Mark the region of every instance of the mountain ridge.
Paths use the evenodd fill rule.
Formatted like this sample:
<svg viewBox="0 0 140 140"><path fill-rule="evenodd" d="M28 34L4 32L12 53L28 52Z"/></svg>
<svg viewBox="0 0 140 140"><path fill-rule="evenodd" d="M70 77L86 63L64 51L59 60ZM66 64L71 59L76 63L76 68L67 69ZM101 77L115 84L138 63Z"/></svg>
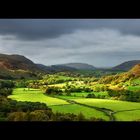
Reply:
<svg viewBox="0 0 140 140"><path fill-rule="evenodd" d="M73 68L80 70L95 70L96 68L92 65L85 63L81 63L75 62L77 63L71 63L59 64L56 66L61 66L59 65L64 66L65 66Z"/></svg>
<svg viewBox="0 0 140 140"><path fill-rule="evenodd" d="M33 75L36 73L41 73L43 74L59 72L68 72L66 71L72 72L76 72L79 70L88 70L92 71L97 70L107 72L105 71L111 70L109 71L121 70L125 72L130 70L129 74L130 73L132 73L132 69L131 71L132 67L134 72L135 71L137 76L140 67L139 66L138 64L140 64L140 60L133 60L124 62L114 67L106 69L107 68L97 68L92 65L85 63L78 63L80 62L71 63L59 64L47 66L48 65L38 64L34 63L33 61L22 55L14 54L8 55L10 54L0 54L0 78L6 76L6 75L10 76L14 74L15 75L19 73L20 73L22 78L22 74L29 75ZM133 68L134 67L136 68ZM135 73L134 74L135 76Z"/></svg>
<svg viewBox="0 0 140 140"><path fill-rule="evenodd" d="M133 67L138 64L140 64L140 60L129 60L131 61L126 61L116 66L112 67L112 70L123 70L127 71L131 69Z"/></svg>
<svg viewBox="0 0 140 140"><path fill-rule="evenodd" d="M11 78L15 78L13 79L18 78L31 77L33 77L31 78L36 77L36 73L43 73L44 71L38 68L34 62L22 55L12 54L13 55L4 54L0 54L0 78L4 78L8 79Z"/></svg>

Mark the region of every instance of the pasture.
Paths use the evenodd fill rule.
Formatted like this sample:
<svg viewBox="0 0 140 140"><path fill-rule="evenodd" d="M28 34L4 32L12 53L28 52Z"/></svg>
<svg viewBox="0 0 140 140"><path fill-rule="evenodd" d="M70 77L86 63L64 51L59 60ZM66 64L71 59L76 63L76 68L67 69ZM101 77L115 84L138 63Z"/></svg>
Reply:
<svg viewBox="0 0 140 140"><path fill-rule="evenodd" d="M104 109L108 109L112 110L116 121L135 121L139 119L140 119L140 103L124 101L113 100L103 99L88 98L84 98L83 95L85 96L87 95L86 91L85 93L73 93L72 96L68 96L64 95L52 97L46 95L40 90L36 89L20 88L16 88L11 95L7 97L10 98L14 100L20 101L39 102L47 104L54 112L71 113L75 114L79 114L80 112L84 114L86 118L94 117L99 118L101 118L107 121L109 121L109 116L108 116L102 111L96 110L96 106L98 108ZM75 101L75 103L70 103L65 100L68 100ZM95 93L97 94L101 94L100 91L99 93ZM94 108L87 107L90 106ZM84 105L88 105L89 106L84 106ZM104 93L102 94L106 94L108 93ZM79 103L81 104L76 104Z"/></svg>
<svg viewBox="0 0 140 140"><path fill-rule="evenodd" d="M85 104L87 105L94 106L96 107L109 109L113 111L120 111L125 110L136 109L140 109L140 103L133 102L121 101L116 100L100 99L90 99L84 98L86 99L72 99L75 101L79 103Z"/></svg>
<svg viewBox="0 0 140 140"><path fill-rule="evenodd" d="M86 107L75 104L70 104L68 105L63 105L51 106L51 107L54 112L58 112L67 113L79 114L80 112L85 115L86 118L94 117L99 118L101 118L107 121L109 120L109 117L104 114L103 112L99 111L98 111L95 109L93 109Z"/></svg>
<svg viewBox="0 0 140 140"><path fill-rule="evenodd" d="M61 99L51 97L44 95L42 91L40 90L32 89L28 90L27 88L16 88L18 89L14 89L13 94L7 97L13 99L13 100L22 101L37 102L44 103L48 105L48 106L55 105L65 104L69 104L69 103Z"/></svg>
<svg viewBox="0 0 140 140"><path fill-rule="evenodd" d="M140 110L130 110L132 111L128 111L118 112L115 114L114 115L117 121L133 121L140 120Z"/></svg>
<svg viewBox="0 0 140 140"><path fill-rule="evenodd" d="M75 101L82 104L89 105L94 107L98 107L103 109L103 108L112 110L114 112L113 116L114 115L116 121L133 121L140 120L140 103L131 102L123 101L112 100L102 99L83 99L85 100L81 99L72 99Z"/></svg>
<svg viewBox="0 0 140 140"><path fill-rule="evenodd" d="M135 91L140 90L140 86L128 86L127 89L131 91Z"/></svg>

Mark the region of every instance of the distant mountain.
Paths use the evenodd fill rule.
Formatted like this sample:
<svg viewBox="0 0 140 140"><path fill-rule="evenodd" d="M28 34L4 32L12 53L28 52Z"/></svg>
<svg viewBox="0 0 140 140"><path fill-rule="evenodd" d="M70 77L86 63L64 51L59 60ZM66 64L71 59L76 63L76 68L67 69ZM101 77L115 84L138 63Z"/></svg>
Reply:
<svg viewBox="0 0 140 140"><path fill-rule="evenodd" d="M62 64L58 66L64 66L72 68L79 70L93 70L97 69L93 66L85 63L65 63L67 64Z"/></svg>
<svg viewBox="0 0 140 140"><path fill-rule="evenodd" d="M46 72L49 72L54 70L50 67L52 66L48 66L41 64L36 64L37 67L42 70Z"/></svg>
<svg viewBox="0 0 140 140"><path fill-rule="evenodd" d="M114 70L122 70L127 71L131 69L133 67L138 64L140 64L140 60L131 60L133 61L128 61L116 66L111 69Z"/></svg>
<svg viewBox="0 0 140 140"><path fill-rule="evenodd" d="M77 69L65 66L61 65L54 65L48 66L41 64L35 64L39 67L38 68L46 72L51 73L55 72L59 72L72 71L77 70Z"/></svg>
<svg viewBox="0 0 140 140"><path fill-rule="evenodd" d="M56 65L46 66L41 64L37 64L38 68L39 68L45 71L54 72L59 72L70 71L85 70L93 70L97 69L93 66L88 64L82 63L68 63L64 64L60 64Z"/></svg>
<svg viewBox="0 0 140 140"><path fill-rule="evenodd" d="M67 66L65 65L52 65L51 68L56 71L61 71L59 72L64 71L73 71L78 70L76 68Z"/></svg>
<svg viewBox="0 0 140 140"><path fill-rule="evenodd" d="M93 70L96 68L91 65L90 65L83 63L72 63L56 65L46 66L42 64L36 64L32 61L24 56L15 54L11 55L4 54L0 54L0 79L10 79L14 78L15 79L20 78L37 77L37 76L39 73L44 74L48 73L63 72L71 72L79 70Z"/></svg>

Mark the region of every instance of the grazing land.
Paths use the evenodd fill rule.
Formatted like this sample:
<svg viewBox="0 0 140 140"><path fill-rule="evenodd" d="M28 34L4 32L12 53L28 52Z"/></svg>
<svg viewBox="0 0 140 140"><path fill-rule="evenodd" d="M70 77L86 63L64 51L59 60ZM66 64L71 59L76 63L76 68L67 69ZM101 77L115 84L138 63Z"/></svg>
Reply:
<svg viewBox="0 0 140 140"><path fill-rule="evenodd" d="M47 104L52 110L53 112L70 113L77 114L81 113L85 115L86 118L91 118L93 117L100 118L106 121L109 121L109 117L106 113L105 115L104 108L105 110L107 109L112 111L115 119L117 121L134 121L140 119L140 103L131 102L125 101L112 100L104 99L94 99L84 98L87 94L86 92L84 93L73 93L72 96L70 96L58 95L54 97L43 94L43 91L39 90L40 89L24 88L15 88L12 95L8 96L8 98L10 98L14 100L21 101L38 102ZM75 101L73 102L68 102L70 101ZM84 95L82 96L81 94L82 94Z"/></svg>
<svg viewBox="0 0 140 140"><path fill-rule="evenodd" d="M28 88L16 88L18 89L14 89L13 93L14 94L7 97L10 98L14 100L21 101L36 102L44 103L48 105L48 106L55 105L65 104L69 104L69 103L63 100L51 97L44 95L42 91L41 90L33 89L29 89L28 91Z"/></svg>
<svg viewBox="0 0 140 140"><path fill-rule="evenodd" d="M107 121L109 121L109 117L107 116L102 112L95 109L93 109L79 105L75 104L71 104L69 105L61 105L53 106L51 107L53 111L57 112L70 113L78 114L80 113L84 114L87 118L95 117L97 118L101 118Z"/></svg>

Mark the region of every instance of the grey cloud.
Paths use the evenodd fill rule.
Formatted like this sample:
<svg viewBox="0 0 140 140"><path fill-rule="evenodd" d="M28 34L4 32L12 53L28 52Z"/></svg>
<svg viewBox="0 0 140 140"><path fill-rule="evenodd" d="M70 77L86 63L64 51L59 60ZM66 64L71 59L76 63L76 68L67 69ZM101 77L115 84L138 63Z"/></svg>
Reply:
<svg viewBox="0 0 140 140"><path fill-rule="evenodd" d="M30 59L37 63L42 63L48 65L73 62L82 62L91 64L99 67L104 66L114 66L125 61L129 60L140 59L140 41L139 30L140 20L89 20L63 20L30 20L14 20L8 19L10 20L4 20L0 19L0 52L2 53L15 54L19 54L24 55Z"/></svg>
<svg viewBox="0 0 140 140"><path fill-rule="evenodd" d="M122 33L127 34L140 35L140 29L139 27L140 23L140 19L0 19L0 34L7 35L14 35L21 39L31 40L51 38L56 38L64 34L69 34L75 32L75 30L86 30L106 28L120 30Z"/></svg>

